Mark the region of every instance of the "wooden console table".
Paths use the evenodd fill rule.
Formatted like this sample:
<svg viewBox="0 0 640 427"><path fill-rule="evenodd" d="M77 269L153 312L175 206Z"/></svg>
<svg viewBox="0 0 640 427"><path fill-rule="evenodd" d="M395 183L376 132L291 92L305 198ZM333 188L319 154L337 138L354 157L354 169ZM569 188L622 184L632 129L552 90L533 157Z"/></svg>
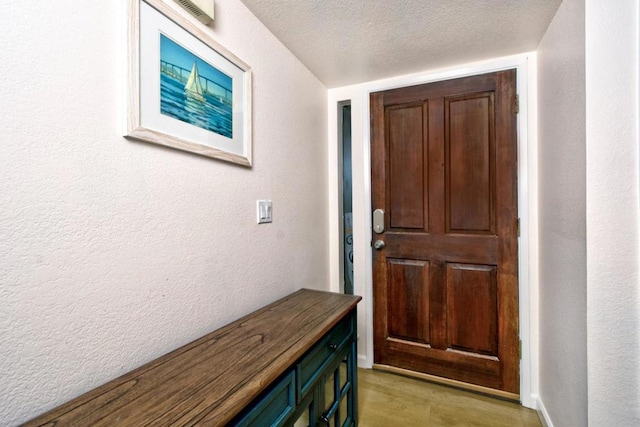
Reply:
<svg viewBox="0 0 640 427"><path fill-rule="evenodd" d="M102 426L186 425L285 426L352 426L357 424L356 326L356 306L361 297L302 289L292 294L85 394L28 422L25 426Z"/></svg>

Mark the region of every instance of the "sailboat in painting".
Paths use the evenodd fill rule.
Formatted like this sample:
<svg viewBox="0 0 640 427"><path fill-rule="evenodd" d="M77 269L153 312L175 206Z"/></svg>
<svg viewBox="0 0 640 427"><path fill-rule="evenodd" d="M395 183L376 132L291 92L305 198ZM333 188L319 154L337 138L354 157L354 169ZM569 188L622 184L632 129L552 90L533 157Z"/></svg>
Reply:
<svg viewBox="0 0 640 427"><path fill-rule="evenodd" d="M201 101L205 101L198 71L197 64L195 61L190 74L187 82L185 86L185 93L190 97L197 99Z"/></svg>

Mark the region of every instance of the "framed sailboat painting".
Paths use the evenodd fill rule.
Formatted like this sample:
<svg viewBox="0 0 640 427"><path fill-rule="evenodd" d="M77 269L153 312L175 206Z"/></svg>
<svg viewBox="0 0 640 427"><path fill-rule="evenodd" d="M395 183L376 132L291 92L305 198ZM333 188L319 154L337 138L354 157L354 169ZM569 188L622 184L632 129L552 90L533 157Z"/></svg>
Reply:
<svg viewBox="0 0 640 427"><path fill-rule="evenodd" d="M127 123L126 136L132 138L246 166L252 166L251 115L251 68L212 39L208 28L161 0L129 0L128 39L128 68Z"/></svg>

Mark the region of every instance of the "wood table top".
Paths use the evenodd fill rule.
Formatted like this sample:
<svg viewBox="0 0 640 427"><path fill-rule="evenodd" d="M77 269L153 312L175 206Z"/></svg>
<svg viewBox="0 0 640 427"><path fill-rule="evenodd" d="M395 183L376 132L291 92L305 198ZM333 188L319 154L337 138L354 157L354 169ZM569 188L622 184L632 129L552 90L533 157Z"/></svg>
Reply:
<svg viewBox="0 0 640 427"><path fill-rule="evenodd" d="M356 305L362 297L302 289L134 370L28 422L25 426L50 425L110 425L223 425L229 421L283 373Z"/></svg>

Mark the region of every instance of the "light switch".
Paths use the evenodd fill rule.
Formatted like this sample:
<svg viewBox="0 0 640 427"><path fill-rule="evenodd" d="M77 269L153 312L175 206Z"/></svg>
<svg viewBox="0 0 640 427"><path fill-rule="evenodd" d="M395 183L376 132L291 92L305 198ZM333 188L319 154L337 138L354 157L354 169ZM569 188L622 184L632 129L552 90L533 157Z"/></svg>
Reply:
<svg viewBox="0 0 640 427"><path fill-rule="evenodd" d="M257 200L257 221L260 225L260 223L272 223L272 200Z"/></svg>

